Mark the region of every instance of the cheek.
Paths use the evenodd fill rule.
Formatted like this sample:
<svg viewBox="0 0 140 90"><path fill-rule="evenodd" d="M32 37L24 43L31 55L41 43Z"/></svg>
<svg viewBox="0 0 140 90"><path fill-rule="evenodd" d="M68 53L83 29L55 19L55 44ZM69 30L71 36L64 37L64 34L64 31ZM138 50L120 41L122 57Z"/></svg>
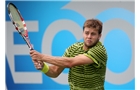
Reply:
<svg viewBox="0 0 140 90"><path fill-rule="evenodd" d="M93 36L92 39L95 40L99 40L100 39L99 36Z"/></svg>

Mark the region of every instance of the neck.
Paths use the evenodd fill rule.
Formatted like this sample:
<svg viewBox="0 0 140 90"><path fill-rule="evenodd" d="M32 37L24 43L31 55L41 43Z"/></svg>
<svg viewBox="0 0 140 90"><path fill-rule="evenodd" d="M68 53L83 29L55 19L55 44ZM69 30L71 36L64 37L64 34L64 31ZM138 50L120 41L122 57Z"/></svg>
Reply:
<svg viewBox="0 0 140 90"><path fill-rule="evenodd" d="M87 47L84 43L83 47L83 51L84 49L85 51L89 49L89 47Z"/></svg>

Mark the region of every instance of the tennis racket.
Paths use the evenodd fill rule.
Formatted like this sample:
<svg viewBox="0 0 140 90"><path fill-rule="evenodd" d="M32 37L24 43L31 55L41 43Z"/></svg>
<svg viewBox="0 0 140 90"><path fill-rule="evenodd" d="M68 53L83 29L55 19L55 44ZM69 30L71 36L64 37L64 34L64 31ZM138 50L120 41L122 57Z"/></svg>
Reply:
<svg viewBox="0 0 140 90"><path fill-rule="evenodd" d="M22 37L28 46L30 50L33 50L33 48L32 44L31 44L29 39L28 32L25 21L24 20L20 12L16 6L12 3L10 3L7 5L8 11L8 13L11 20L13 24L13 25L18 32Z"/></svg>
<svg viewBox="0 0 140 90"><path fill-rule="evenodd" d="M8 11L8 13L11 20L13 24L13 25L18 32L22 37L28 46L30 50L34 50L32 44L30 42L29 35L28 37L28 32L25 21L24 20L20 12L16 6L12 3L10 3L7 5ZM39 61L37 62L40 66L42 62ZM39 70L43 69L42 68L42 67L38 69Z"/></svg>

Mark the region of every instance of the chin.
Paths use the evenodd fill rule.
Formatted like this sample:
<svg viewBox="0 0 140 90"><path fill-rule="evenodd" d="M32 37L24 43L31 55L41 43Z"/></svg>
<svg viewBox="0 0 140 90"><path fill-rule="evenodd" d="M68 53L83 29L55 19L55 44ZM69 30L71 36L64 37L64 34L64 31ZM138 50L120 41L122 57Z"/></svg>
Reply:
<svg viewBox="0 0 140 90"><path fill-rule="evenodd" d="M91 44L93 45L88 45L89 48L95 46L95 44Z"/></svg>
<svg viewBox="0 0 140 90"><path fill-rule="evenodd" d="M96 44L86 44L85 42L86 47L90 48L94 46Z"/></svg>
<svg viewBox="0 0 140 90"><path fill-rule="evenodd" d="M90 43L88 43L84 42L86 47L90 48L96 45L98 41L97 39L97 41Z"/></svg>

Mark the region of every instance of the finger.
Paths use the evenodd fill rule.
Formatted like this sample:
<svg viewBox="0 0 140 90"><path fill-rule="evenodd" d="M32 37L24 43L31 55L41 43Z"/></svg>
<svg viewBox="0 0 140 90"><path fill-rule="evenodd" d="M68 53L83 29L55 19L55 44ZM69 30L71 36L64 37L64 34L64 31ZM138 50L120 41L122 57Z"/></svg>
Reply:
<svg viewBox="0 0 140 90"><path fill-rule="evenodd" d="M42 63L38 61L37 63L40 67Z"/></svg>
<svg viewBox="0 0 140 90"><path fill-rule="evenodd" d="M33 63L39 63L35 60L33 60L32 59Z"/></svg>
<svg viewBox="0 0 140 90"><path fill-rule="evenodd" d="M30 56L33 57L33 53L30 53Z"/></svg>
<svg viewBox="0 0 140 90"><path fill-rule="evenodd" d="M41 65L37 65L35 66L37 70L41 70L42 68L42 66Z"/></svg>
<svg viewBox="0 0 140 90"><path fill-rule="evenodd" d="M29 50L31 51L29 52L31 55L35 53L37 51L33 50Z"/></svg>
<svg viewBox="0 0 140 90"><path fill-rule="evenodd" d="M32 54L33 52L33 50L29 50L31 51L28 53Z"/></svg>
<svg viewBox="0 0 140 90"><path fill-rule="evenodd" d="M35 65L36 70L37 69L38 69L42 68L38 65Z"/></svg>
<svg viewBox="0 0 140 90"><path fill-rule="evenodd" d="M37 66L42 66L42 63L40 62L36 62L35 60L34 64Z"/></svg>
<svg viewBox="0 0 140 90"><path fill-rule="evenodd" d="M35 67L38 67L38 64L34 64Z"/></svg>
<svg viewBox="0 0 140 90"><path fill-rule="evenodd" d="M34 62L35 65L38 65L38 62Z"/></svg>

